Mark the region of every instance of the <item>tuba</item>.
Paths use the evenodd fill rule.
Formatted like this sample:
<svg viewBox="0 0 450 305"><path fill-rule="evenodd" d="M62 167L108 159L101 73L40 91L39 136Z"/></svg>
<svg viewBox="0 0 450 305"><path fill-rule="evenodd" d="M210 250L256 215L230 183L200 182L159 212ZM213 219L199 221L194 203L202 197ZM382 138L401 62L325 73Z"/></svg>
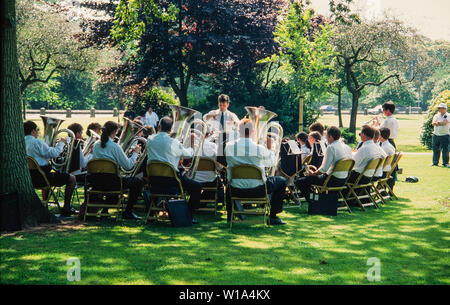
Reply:
<svg viewBox="0 0 450 305"><path fill-rule="evenodd" d="M246 106L245 109L247 110L249 119L251 120L255 127L255 131L253 134L253 139L257 144L261 144L265 143L267 137L273 138L273 144L271 149L275 152L276 156L277 164L278 162L282 139L283 139L283 128L279 123L275 122L268 122L272 119L278 115L273 112L260 107ZM277 167L276 163L273 167L267 169L266 174L269 175L274 175Z"/></svg>
<svg viewBox="0 0 450 305"><path fill-rule="evenodd" d="M203 148L203 143L206 137L207 127L206 123L201 119L192 119L195 115L201 117L200 112L186 107L171 104L167 104L172 111L173 126L171 132L174 138L179 140L183 145L189 143L192 133L195 135L194 150L193 158L188 166L182 165L186 172L188 177L193 177L197 169Z"/></svg>
<svg viewBox="0 0 450 305"><path fill-rule="evenodd" d="M124 123L120 137L118 143L128 157L132 154L131 149L137 145L141 145L141 151L134 165L130 170L126 170L122 169L122 174L126 176L132 177L137 174L147 154L146 146L147 142L145 138L138 134L147 129L151 133L155 133L153 126L146 127L137 122L124 117Z"/></svg>
<svg viewBox="0 0 450 305"><path fill-rule="evenodd" d="M56 158L52 158L52 166L54 170L60 172L64 173L68 173L72 157L74 147L75 139L75 134L71 130L67 129L59 129L60 126L64 120L64 119L57 118L44 115L39 116L42 118L44 127L44 141L48 146L53 147L56 143L57 135L61 133L66 132L70 138L64 148L62 153Z"/></svg>

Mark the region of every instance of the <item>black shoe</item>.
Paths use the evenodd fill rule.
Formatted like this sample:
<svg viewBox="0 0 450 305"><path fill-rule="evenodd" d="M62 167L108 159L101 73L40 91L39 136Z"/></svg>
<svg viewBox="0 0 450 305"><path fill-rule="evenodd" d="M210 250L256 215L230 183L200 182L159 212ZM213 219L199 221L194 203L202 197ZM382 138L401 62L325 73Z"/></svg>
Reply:
<svg viewBox="0 0 450 305"><path fill-rule="evenodd" d="M63 217L69 217L73 215L78 215L79 211L73 208L68 209L64 209L64 207L61 211L60 216Z"/></svg>
<svg viewBox="0 0 450 305"><path fill-rule="evenodd" d="M122 217L124 219L137 220L141 220L143 219L132 212L123 212Z"/></svg>
<svg viewBox="0 0 450 305"><path fill-rule="evenodd" d="M449 168L450 167L449 164L443 164L443 167Z"/></svg>
<svg viewBox="0 0 450 305"><path fill-rule="evenodd" d="M434 163L429 166L438 166L438 164L434 164Z"/></svg>
<svg viewBox="0 0 450 305"><path fill-rule="evenodd" d="M283 221L280 218L276 217L274 218L270 217L269 220L269 225L283 225L287 223Z"/></svg>
<svg viewBox="0 0 450 305"><path fill-rule="evenodd" d="M192 224L199 224L199 221L195 219L192 219Z"/></svg>

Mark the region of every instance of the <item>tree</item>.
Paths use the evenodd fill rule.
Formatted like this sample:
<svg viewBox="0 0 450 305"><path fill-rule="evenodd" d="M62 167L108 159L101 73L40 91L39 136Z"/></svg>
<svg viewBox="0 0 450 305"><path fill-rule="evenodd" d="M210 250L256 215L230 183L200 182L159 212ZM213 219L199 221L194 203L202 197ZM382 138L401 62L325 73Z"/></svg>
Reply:
<svg viewBox="0 0 450 305"><path fill-rule="evenodd" d="M183 106L187 106L187 95L189 86L193 78L202 75L249 69L259 60L276 52L276 44L273 40L273 33L278 13L286 1L280 0L271 1L243 0L238 1L198 0L159 0L147 1L141 0L131 1L121 0L117 8L115 24L112 32L115 39L128 54L128 60L137 64L133 75L136 82L146 81L151 83L156 80L164 80L171 86Z"/></svg>
<svg viewBox="0 0 450 305"><path fill-rule="evenodd" d="M349 130L354 133L356 129L356 119L359 102L363 90L369 86L380 86L391 79L396 79L400 83L405 74L410 75L413 80L416 67L411 66L411 54L410 43L413 33L400 22L396 20L386 18L381 21L365 21L348 23L336 23L337 27L337 33L332 40L338 53L336 57L338 64L344 72L345 76L345 83L347 90L352 94L352 104Z"/></svg>
<svg viewBox="0 0 450 305"><path fill-rule="evenodd" d="M54 215L49 212L47 208L43 206L32 185L25 154L24 132L21 114L19 70L17 51L15 0L0 1L1 21L1 35L0 39L1 43L0 49L1 55L1 77L0 130L0 193L19 193L23 204L22 209L22 222L26 225L34 225L45 222L56 221Z"/></svg>

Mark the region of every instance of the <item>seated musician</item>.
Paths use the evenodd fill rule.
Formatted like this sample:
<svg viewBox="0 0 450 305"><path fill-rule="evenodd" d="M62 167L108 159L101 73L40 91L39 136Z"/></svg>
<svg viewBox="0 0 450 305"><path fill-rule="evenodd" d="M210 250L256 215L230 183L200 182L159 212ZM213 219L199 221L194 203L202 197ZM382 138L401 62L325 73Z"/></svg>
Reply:
<svg viewBox="0 0 450 305"><path fill-rule="evenodd" d="M86 134L89 138L91 135L90 129L99 135L100 135L101 131L101 127L102 127L99 123L95 122L92 122L94 123L90 123L87 127Z"/></svg>
<svg viewBox="0 0 450 305"><path fill-rule="evenodd" d="M112 121L107 121L103 127L100 141L96 142L93 147L93 155L92 159L98 159L100 158L113 160L114 161L125 170L130 170L133 166L141 149L139 145L136 145L133 149L132 155L128 158L121 147L113 141L116 136L119 127L118 124ZM123 189L129 189L128 203L125 210L121 216L125 219L140 220L141 218L133 213L132 209L137 200L138 196L142 191L144 182L141 178L133 177L122 177ZM109 179L100 179L94 175L88 176L88 181L95 189L104 190L110 190L121 187L113 180Z"/></svg>
<svg viewBox="0 0 450 305"><path fill-rule="evenodd" d="M380 152L380 153L383 158L387 156L387 155L384 150L383 150L379 144L380 132L377 128L374 128L374 133L373 142L377 145L375 145ZM380 166L374 175L372 179L372 181L375 181L382 178L383 172L383 166Z"/></svg>
<svg viewBox="0 0 450 305"><path fill-rule="evenodd" d="M373 127L367 125L363 125L360 135L362 143L363 143L358 151L354 154L353 159L355 160L355 164L348 181L350 183L354 183L360 174L371 160L377 158L383 158L384 156L373 141L375 131ZM363 178L359 182L363 184L370 182L370 179L374 172L374 170L370 170L365 173Z"/></svg>
<svg viewBox="0 0 450 305"><path fill-rule="evenodd" d="M275 153L271 150L272 144L272 140L268 137L266 147L257 144L251 139L255 128L250 120L243 120L239 126L239 132L241 137L235 141L229 142L225 150L225 154L228 166L227 169L229 179L232 167L237 165L246 164L254 165L260 168L263 173L265 172L265 167L270 167L275 166L277 161ZM263 176L266 181L267 191L271 196L270 224L277 225L286 224L276 215L282 211L283 200L287 183L287 179L279 176L267 177ZM238 180L234 179L231 185L233 191L239 196L243 196L247 197L258 196L264 191L262 181L251 179L246 179ZM231 200L227 200L227 205L228 217L231 217Z"/></svg>
<svg viewBox="0 0 450 305"><path fill-rule="evenodd" d="M383 127L379 129L380 133L380 138L379 142L380 146L386 154L388 156L394 155L396 151L395 147L391 144L389 140L390 134L390 129L386 127ZM383 172L382 177L385 178L387 173L391 170L391 164L385 164L387 165L383 168ZM387 182L390 187L393 188L396 179L392 178Z"/></svg>
<svg viewBox="0 0 450 305"><path fill-rule="evenodd" d="M218 177L217 172L223 168L220 164L216 163L216 171L197 171L195 175L194 180L201 183L203 187L207 187L218 183L218 201L223 203L224 197L224 188L223 183L219 176ZM218 145L215 143L210 141L211 132L209 128L208 128L205 139L203 143L202 152L202 157L212 158L210 159L216 160L217 156Z"/></svg>
<svg viewBox="0 0 450 305"><path fill-rule="evenodd" d="M56 147L50 147L42 140L38 138L39 134L39 130L36 124L32 121L27 121L23 124L25 136L26 154L34 159L38 164L45 174L51 186L61 186L66 185L65 190L64 205L61 211L61 216L65 217L77 214L79 212L71 207L71 199L75 187L76 181L74 176L68 173L52 172L51 170L50 159L58 157L63 151L64 145L68 142L63 136L60 140ZM34 186L43 186L45 182L41 181L39 173L34 171L30 171L31 178ZM47 198L48 194L43 193L43 197Z"/></svg>
<svg viewBox="0 0 450 305"><path fill-rule="evenodd" d="M316 131L314 131L309 133L308 137L308 141L311 147L312 147L311 152L311 160L309 164L313 165L317 168L321 166L323 159L323 155L325 150L320 133Z"/></svg>
<svg viewBox="0 0 450 305"><path fill-rule="evenodd" d="M173 121L172 119L166 116L160 120L157 134L149 137L147 141L148 163L152 161L160 161L170 163L177 172L182 184L183 189L190 195L190 197L188 205L192 215L193 211L198 208L200 203L201 185L200 183L192 179L190 179L180 173L178 168L179 162L181 157L193 157L194 152L192 148L194 141L194 137L192 134L190 143L184 143L188 145L183 146L178 139L171 138L170 135L172 129ZM192 219L193 224L198 224L198 220ZM189 144L192 147L188 147Z"/></svg>
<svg viewBox="0 0 450 305"><path fill-rule="evenodd" d="M78 183L85 183L85 173L83 173L89 160L92 158L92 153L84 157L82 146L81 144L83 140L82 137L82 133L83 129L81 125L77 123L70 124L67 128L74 133L75 137L75 142L73 150L72 155L71 163L69 167L69 173L75 176Z"/></svg>
<svg viewBox="0 0 450 305"><path fill-rule="evenodd" d="M215 129L218 129L220 133L218 143L218 156L217 161L221 164L226 165L226 160L224 156L224 151L227 141L233 140L232 136L236 126L240 123L239 119L236 114L228 110L230 104L230 100L229 96L225 94L221 94L218 98L218 109L209 112L203 116L203 121L212 123Z"/></svg>
<svg viewBox="0 0 450 305"><path fill-rule="evenodd" d="M329 144L327 142L327 138L324 134L325 129L324 128L323 124L319 123L321 122L316 122L312 124L311 124L309 128L309 131L310 133L315 131L319 133L321 137L321 140L322 146L327 147L325 146Z"/></svg>
<svg viewBox="0 0 450 305"><path fill-rule="evenodd" d="M302 160L311 153L311 146L308 140L308 134L305 132L301 132L296 135L296 140L300 147L302 154L301 152L301 156Z"/></svg>
<svg viewBox="0 0 450 305"><path fill-rule="evenodd" d="M352 158L351 151L346 144L339 140L341 136L341 132L339 128L332 126L327 129L327 139L328 145L325 151L323 161L319 168L316 171L308 170L309 175L301 178L295 182L296 186L300 189L308 202L310 201L309 195L311 191L311 185L323 185L327 177L332 173L335 166L338 161L345 158L350 159ZM349 172L334 172L327 185L331 187L343 186L345 183Z"/></svg>

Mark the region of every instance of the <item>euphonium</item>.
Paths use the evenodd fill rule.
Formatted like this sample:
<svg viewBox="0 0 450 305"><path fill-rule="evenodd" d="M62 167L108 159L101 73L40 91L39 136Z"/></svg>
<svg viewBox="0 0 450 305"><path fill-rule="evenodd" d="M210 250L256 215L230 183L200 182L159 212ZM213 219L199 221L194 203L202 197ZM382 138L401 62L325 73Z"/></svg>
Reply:
<svg viewBox="0 0 450 305"><path fill-rule="evenodd" d="M70 165L76 137L72 131L68 129L58 129L64 120L65 119L56 118L44 115L39 116L42 118L44 127L44 142L51 147L55 146L58 133L59 134L65 132L67 133L70 139L65 146L63 152L56 158L52 158L52 165L54 170L64 173L68 173Z"/></svg>
<svg viewBox="0 0 450 305"><path fill-rule="evenodd" d="M186 107L171 104L167 104L172 111L173 126L171 132L176 140L177 139L184 145L190 141L191 133L192 133L196 136L196 140L194 144L194 154L189 166L182 166L187 171L187 176L192 177L197 168L202 151L203 143L206 136L207 124L200 119L190 120L196 115L201 117L200 112Z"/></svg>
<svg viewBox="0 0 450 305"><path fill-rule="evenodd" d="M85 157L91 153L92 151L93 146L101 137L97 133L90 129L90 131L89 129L90 134L89 138L85 141L84 145L85 145L82 152L84 156Z"/></svg>

